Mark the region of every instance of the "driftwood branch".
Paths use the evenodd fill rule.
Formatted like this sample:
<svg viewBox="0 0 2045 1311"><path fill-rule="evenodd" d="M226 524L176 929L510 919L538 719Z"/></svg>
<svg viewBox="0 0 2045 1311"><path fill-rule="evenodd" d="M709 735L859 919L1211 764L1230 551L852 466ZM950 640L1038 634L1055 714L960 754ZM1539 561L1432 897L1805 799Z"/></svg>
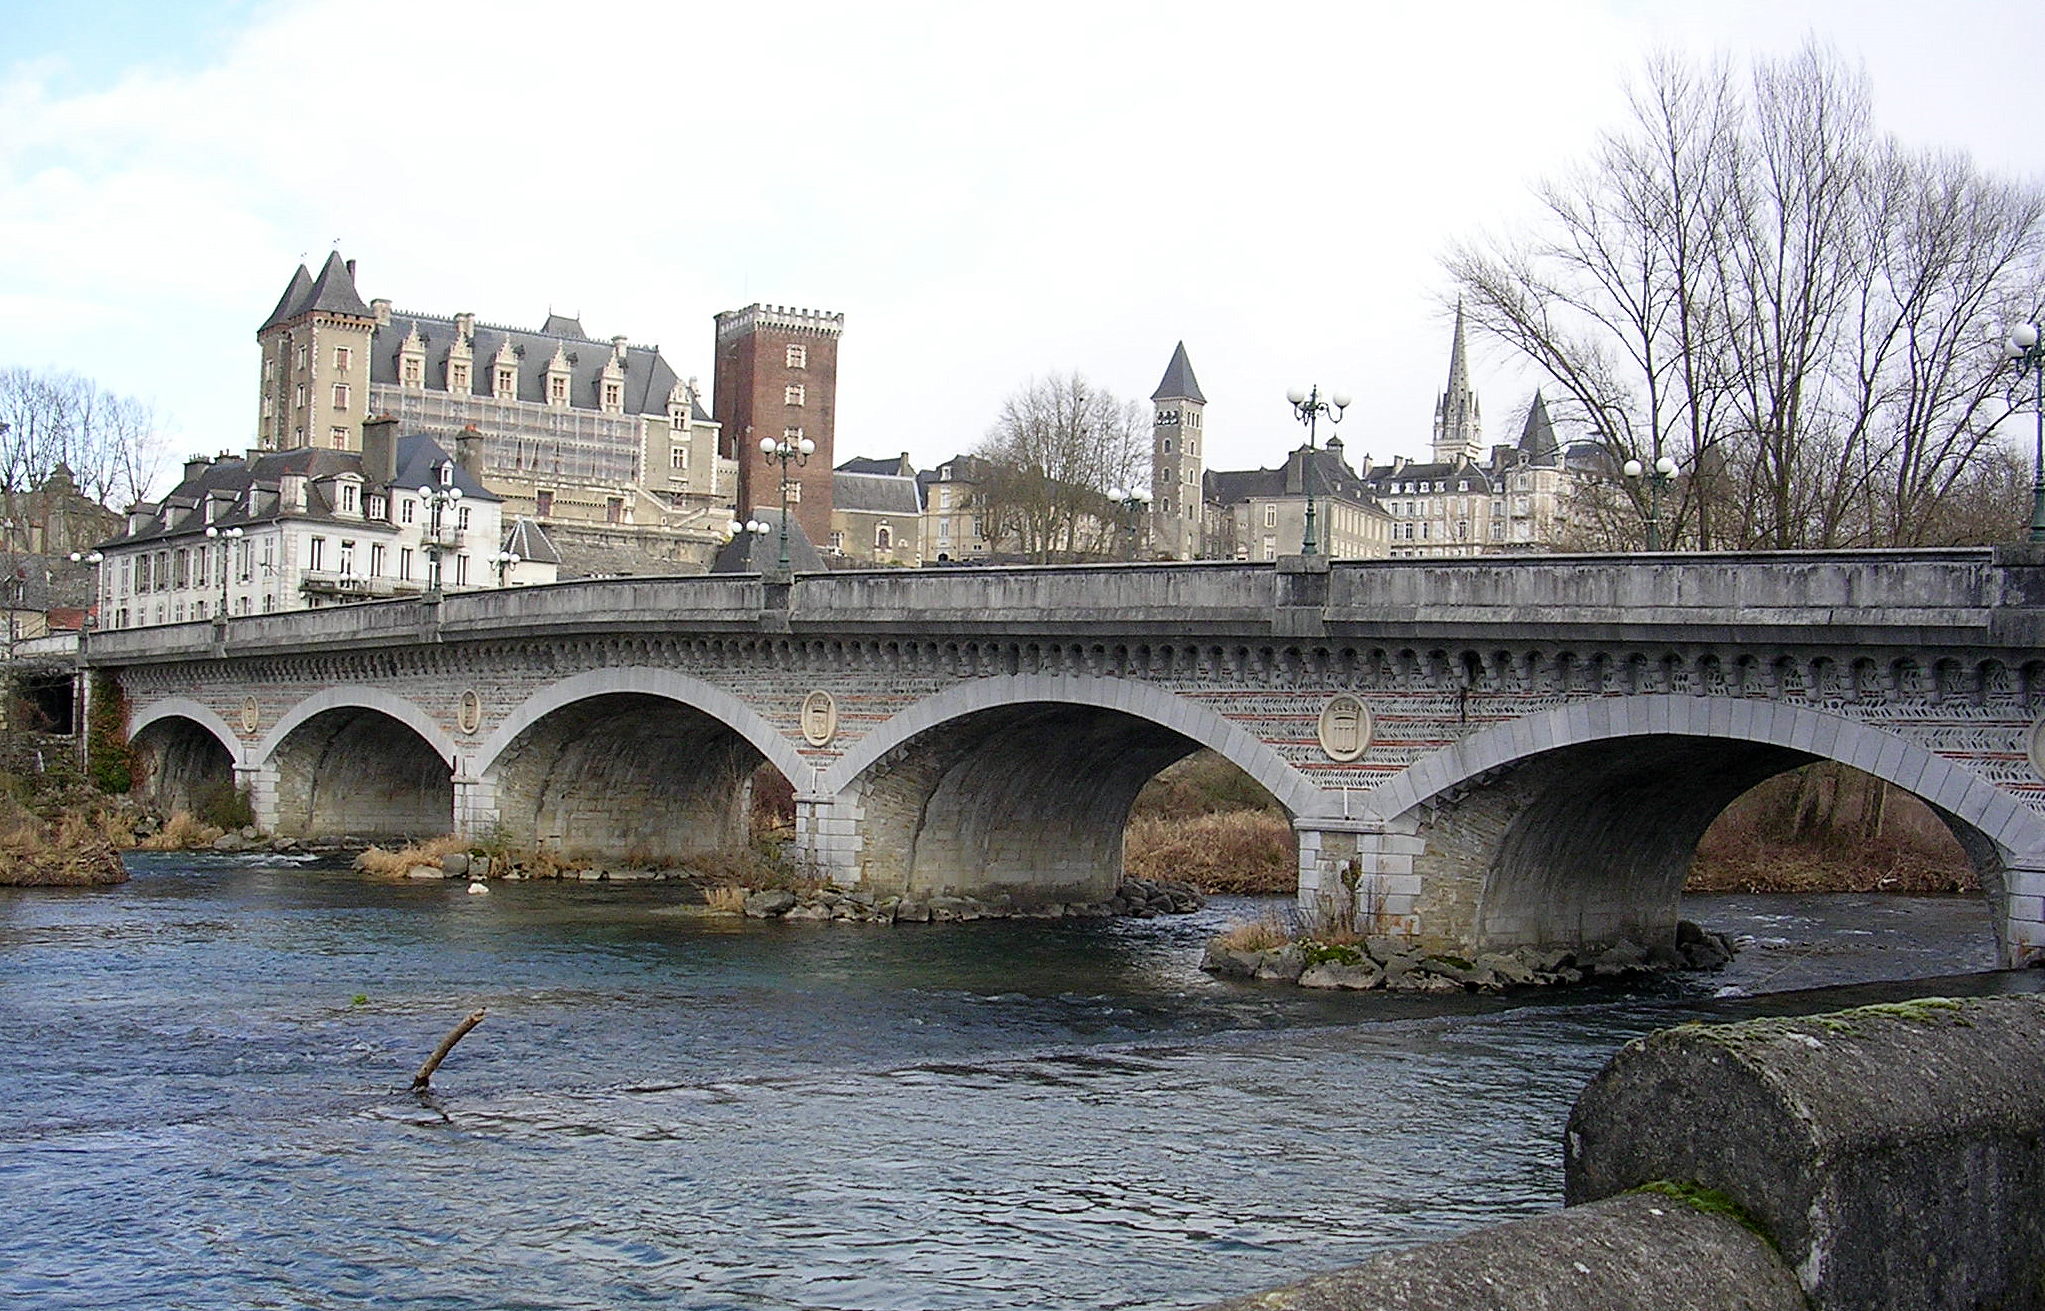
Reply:
<svg viewBox="0 0 2045 1311"><path fill-rule="evenodd" d="M426 1090L433 1074L459 1041L487 1016L487 1008L479 1008L469 1014L451 1030L417 1072L411 1086L411 1091L416 1092Z"/></svg>

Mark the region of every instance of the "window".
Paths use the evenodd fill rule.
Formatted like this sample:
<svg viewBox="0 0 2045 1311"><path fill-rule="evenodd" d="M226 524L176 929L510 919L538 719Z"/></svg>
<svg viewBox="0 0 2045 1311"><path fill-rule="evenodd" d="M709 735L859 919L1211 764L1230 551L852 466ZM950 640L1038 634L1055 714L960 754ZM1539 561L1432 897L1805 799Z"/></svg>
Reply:
<svg viewBox="0 0 2045 1311"><path fill-rule="evenodd" d="M439 481L442 486L452 486L454 481L454 466L451 460L438 465Z"/></svg>
<svg viewBox="0 0 2045 1311"><path fill-rule="evenodd" d="M689 467L689 449L685 446L672 446L670 453L670 469L677 472L686 472Z"/></svg>
<svg viewBox="0 0 2045 1311"><path fill-rule="evenodd" d="M801 406L805 404L806 389L802 383L790 383L785 388L784 398L786 404L792 406Z"/></svg>
<svg viewBox="0 0 2045 1311"><path fill-rule="evenodd" d="M1470 485L1467 480L1458 480L1457 487L1457 491L1468 491Z"/></svg>
<svg viewBox="0 0 2045 1311"><path fill-rule="evenodd" d="M329 438L331 447L335 449L346 449L348 445L348 430L345 426L335 425L329 428Z"/></svg>
<svg viewBox="0 0 2045 1311"><path fill-rule="evenodd" d="M416 387L421 384L422 374L422 360L415 356L408 356L403 360L402 378L403 384L407 386Z"/></svg>
<svg viewBox="0 0 2045 1311"><path fill-rule="evenodd" d="M400 548L399 555L399 567L398 578L405 580L412 579L414 552L411 547Z"/></svg>
<svg viewBox="0 0 2045 1311"><path fill-rule="evenodd" d="M1171 437L1166 437L1162 439L1162 452L1165 454L1171 454L1173 450L1173 443Z"/></svg>
<svg viewBox="0 0 2045 1311"><path fill-rule="evenodd" d="M400 502L400 520L402 524L409 525L415 522L416 510L416 501L412 498L406 498Z"/></svg>
<svg viewBox="0 0 2045 1311"><path fill-rule="evenodd" d="M1264 508L1264 527L1269 528L1275 528L1277 524L1277 505L1268 503Z"/></svg>
<svg viewBox="0 0 2045 1311"><path fill-rule="evenodd" d="M536 494L536 513L541 517L549 517L553 514L554 494L552 490L539 490Z"/></svg>
<svg viewBox="0 0 2045 1311"><path fill-rule="evenodd" d="M806 346L799 344L789 344L786 348L785 363L788 368L804 368L807 364Z"/></svg>
<svg viewBox="0 0 2045 1311"><path fill-rule="evenodd" d="M567 378L563 375L555 374L549 376L549 399L552 404L565 404L567 400Z"/></svg>
<svg viewBox="0 0 2045 1311"><path fill-rule="evenodd" d="M345 371L352 367L352 349L346 346L336 346L334 353L334 364L336 369Z"/></svg>
<svg viewBox="0 0 2045 1311"><path fill-rule="evenodd" d="M308 346L302 343L297 346L296 355L296 367L302 371L307 365L308 361Z"/></svg>
<svg viewBox="0 0 2045 1311"><path fill-rule="evenodd" d="M370 494L365 499L365 512L368 517L381 520L386 517L387 503L385 497L375 494Z"/></svg>
<svg viewBox="0 0 2045 1311"><path fill-rule="evenodd" d="M830 533L829 541L831 550L835 553L842 554L844 546L844 532L835 530Z"/></svg>
<svg viewBox="0 0 2045 1311"><path fill-rule="evenodd" d="M371 577L382 577L385 571L387 547L380 543L372 543L370 550L370 558L369 572Z"/></svg>
<svg viewBox="0 0 2045 1311"><path fill-rule="evenodd" d="M620 383L609 381L605 381L602 385L602 407L608 411L616 411L622 408L622 388Z"/></svg>
<svg viewBox="0 0 2045 1311"><path fill-rule="evenodd" d="M325 546L325 539L320 537L313 537L308 540L308 569L315 571L320 571L324 569Z"/></svg>
<svg viewBox="0 0 2045 1311"><path fill-rule="evenodd" d="M791 479L784 482L783 487L785 498L789 504L798 504L801 500L801 483Z"/></svg>
<svg viewBox="0 0 2045 1311"><path fill-rule="evenodd" d="M876 552L892 551L893 533L890 525L883 523L876 528L874 542Z"/></svg>
<svg viewBox="0 0 2045 1311"><path fill-rule="evenodd" d="M784 434L784 440L792 444L799 443L803 437L803 429L799 426L785 427Z"/></svg>
<svg viewBox="0 0 2045 1311"><path fill-rule="evenodd" d="M358 503L359 489L354 483L343 483L340 488L341 494L341 512L353 514L358 512Z"/></svg>
<svg viewBox="0 0 2045 1311"><path fill-rule="evenodd" d="M496 371L495 390L498 397L507 398L514 396L516 391L516 378L515 369L511 367L499 367Z"/></svg>
<svg viewBox="0 0 2045 1311"><path fill-rule="evenodd" d="M304 383L297 383L294 389L294 407L303 407L306 402L306 388Z"/></svg>
<svg viewBox="0 0 2045 1311"><path fill-rule="evenodd" d="M464 505L459 508L457 518L457 528L462 531L468 531L471 526L471 507Z"/></svg>
<svg viewBox="0 0 2045 1311"><path fill-rule="evenodd" d="M469 390L470 384L469 364L465 362L451 362L449 366L449 386L451 390L465 392Z"/></svg>
<svg viewBox="0 0 2045 1311"><path fill-rule="evenodd" d="M469 556L463 553L455 556L455 584L460 585L466 585L469 581L468 576Z"/></svg>
<svg viewBox="0 0 2045 1311"><path fill-rule="evenodd" d="M623 517L623 501L619 498L613 497L606 500L606 522L614 524L622 522Z"/></svg>
<svg viewBox="0 0 2045 1311"><path fill-rule="evenodd" d="M334 409L344 409L348 408L350 397L349 384L336 382L332 385L332 404Z"/></svg>
<svg viewBox="0 0 2045 1311"><path fill-rule="evenodd" d="M351 577L354 573L355 543L349 540L343 540L340 544L338 565L340 574Z"/></svg>
<svg viewBox="0 0 2045 1311"><path fill-rule="evenodd" d="M952 520L948 517L938 519L937 526L937 539L942 544L949 545L952 535Z"/></svg>

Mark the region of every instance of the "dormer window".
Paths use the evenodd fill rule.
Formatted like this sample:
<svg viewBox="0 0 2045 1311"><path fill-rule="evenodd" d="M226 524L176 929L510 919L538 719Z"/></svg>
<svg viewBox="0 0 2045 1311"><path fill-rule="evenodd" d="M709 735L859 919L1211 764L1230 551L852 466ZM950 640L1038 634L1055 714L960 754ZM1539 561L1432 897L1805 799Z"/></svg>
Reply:
<svg viewBox="0 0 2045 1311"><path fill-rule="evenodd" d="M622 407L622 388L620 383L612 381L606 381L602 383L601 402L603 409L610 412L619 411Z"/></svg>
<svg viewBox="0 0 2045 1311"><path fill-rule="evenodd" d="M495 371L495 395L501 399L510 399L516 396L516 374L514 368L500 366Z"/></svg>
<svg viewBox="0 0 2045 1311"><path fill-rule="evenodd" d="M340 487L341 496L340 507L341 512L352 515L358 512L358 487L352 483L343 483Z"/></svg>
<svg viewBox="0 0 2045 1311"><path fill-rule="evenodd" d="M442 463L439 467L439 479L442 486L452 486L454 481L454 466L452 461Z"/></svg>
<svg viewBox="0 0 2045 1311"><path fill-rule="evenodd" d="M460 361L456 361L449 364L449 389L458 392L468 392L470 385L469 363Z"/></svg>
<svg viewBox="0 0 2045 1311"><path fill-rule="evenodd" d="M416 387L421 384L422 376L422 361L413 357L407 357L403 362L403 383L407 386Z"/></svg>
<svg viewBox="0 0 2045 1311"><path fill-rule="evenodd" d="M555 404L566 404L568 399L568 380L566 376L561 374L550 374L549 379L549 402Z"/></svg>
<svg viewBox="0 0 2045 1311"><path fill-rule="evenodd" d="M372 494L365 497L365 512L367 517L380 520L386 516L387 500L381 495Z"/></svg>

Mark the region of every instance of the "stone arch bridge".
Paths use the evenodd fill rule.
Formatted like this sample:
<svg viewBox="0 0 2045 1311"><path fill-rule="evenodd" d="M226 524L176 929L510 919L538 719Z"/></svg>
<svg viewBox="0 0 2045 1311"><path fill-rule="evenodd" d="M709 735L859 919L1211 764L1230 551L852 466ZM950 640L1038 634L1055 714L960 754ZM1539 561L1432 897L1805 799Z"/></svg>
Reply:
<svg viewBox="0 0 2045 1311"><path fill-rule="evenodd" d="M1666 939L1696 841L1723 806L1760 779L1813 760L1841 760L1921 797L1950 825L1983 877L2011 964L2045 959L2045 550L2005 549L1352 562L1213 563L606 580L93 634L86 663L117 675L149 784L168 803L229 778L250 790L261 823L284 834L385 836L480 830L617 857L680 854L740 839L749 779L763 762L793 783L801 852L835 879L884 891L1008 892L1020 902L1097 900L1114 884L1129 803L1154 772L1199 747L1213 748L1265 785L1292 814L1304 902L1343 897L1427 942L1465 948Z"/></svg>

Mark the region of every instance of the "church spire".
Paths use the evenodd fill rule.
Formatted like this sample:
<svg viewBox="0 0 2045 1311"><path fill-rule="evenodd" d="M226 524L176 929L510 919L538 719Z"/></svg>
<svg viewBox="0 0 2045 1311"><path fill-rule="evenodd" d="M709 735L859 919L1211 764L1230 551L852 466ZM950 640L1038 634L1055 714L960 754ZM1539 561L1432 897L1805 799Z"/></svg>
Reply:
<svg viewBox="0 0 2045 1311"><path fill-rule="evenodd" d="M1457 303L1448 381L1447 386L1437 405L1434 429L1434 459L1441 463L1452 463L1460 458L1475 462L1483 457L1480 407L1468 377L1463 306L1460 298Z"/></svg>

